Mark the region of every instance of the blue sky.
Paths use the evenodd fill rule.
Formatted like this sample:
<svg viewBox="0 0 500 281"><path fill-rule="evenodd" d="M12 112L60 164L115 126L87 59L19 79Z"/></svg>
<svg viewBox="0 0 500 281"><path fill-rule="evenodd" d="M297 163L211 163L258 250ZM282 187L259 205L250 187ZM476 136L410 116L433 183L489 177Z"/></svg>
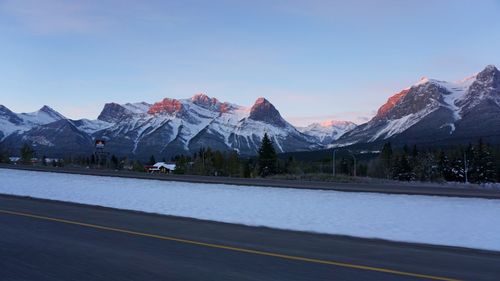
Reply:
<svg viewBox="0 0 500 281"><path fill-rule="evenodd" d="M479 71L489 64L500 66L500 1L487 0L481 1L438 0L418 1L383 0L375 1L319 1L314 0L252 1L167 1L112 1L0 0L0 103L17 112L32 112L46 103L70 118L96 118L105 102L155 102L165 97L186 98L200 92L222 100L250 106L260 95L268 98L290 122L298 125L330 119L346 119L360 123L372 116L375 110L392 94L416 82L423 76L446 80L458 80Z"/></svg>

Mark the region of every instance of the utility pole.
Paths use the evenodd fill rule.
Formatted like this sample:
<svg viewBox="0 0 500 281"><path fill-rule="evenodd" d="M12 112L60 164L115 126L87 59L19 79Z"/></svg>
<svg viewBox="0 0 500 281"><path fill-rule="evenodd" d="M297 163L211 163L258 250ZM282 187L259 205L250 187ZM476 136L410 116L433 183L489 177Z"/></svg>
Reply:
<svg viewBox="0 0 500 281"><path fill-rule="evenodd" d="M337 150L333 149L332 167L332 174L334 178L336 176L335 157L336 151Z"/></svg>
<svg viewBox="0 0 500 281"><path fill-rule="evenodd" d="M465 183L468 183L468 166L466 154L466 151L464 151L464 169Z"/></svg>
<svg viewBox="0 0 500 281"><path fill-rule="evenodd" d="M351 155L353 159L354 162L352 163L354 164L353 169L353 176L356 177L356 158L354 154L351 150L348 150L348 151Z"/></svg>
<svg viewBox="0 0 500 281"><path fill-rule="evenodd" d="M353 176L356 177L356 158L352 152L351 151L352 158L353 156L354 163L353 172Z"/></svg>

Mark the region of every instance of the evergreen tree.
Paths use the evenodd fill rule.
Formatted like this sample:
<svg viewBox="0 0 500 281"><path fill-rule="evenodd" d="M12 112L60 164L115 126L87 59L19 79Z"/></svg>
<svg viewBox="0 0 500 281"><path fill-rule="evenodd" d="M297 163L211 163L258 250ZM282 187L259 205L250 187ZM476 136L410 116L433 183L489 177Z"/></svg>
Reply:
<svg viewBox="0 0 500 281"><path fill-rule="evenodd" d="M175 168L174 173L177 174L184 174L187 172L188 158L183 155L179 155L181 156L176 156L174 159L176 165Z"/></svg>
<svg viewBox="0 0 500 281"><path fill-rule="evenodd" d="M117 157L113 154L111 157L112 168L114 169L118 169L119 168L118 163L119 162Z"/></svg>
<svg viewBox="0 0 500 281"><path fill-rule="evenodd" d="M20 152L21 154L21 163L24 164L30 164L32 163L31 160L32 159L34 155L34 151L32 147L26 143L24 143L22 147Z"/></svg>
<svg viewBox="0 0 500 281"><path fill-rule="evenodd" d="M470 181L473 182L478 183L493 182L496 177L496 171L495 162L492 156L489 146L480 138L478 144L472 148L472 158L470 164Z"/></svg>
<svg viewBox="0 0 500 281"><path fill-rule="evenodd" d="M145 170L145 169L141 162L137 160L133 162L133 166L132 167L133 171L140 172L144 172Z"/></svg>
<svg viewBox="0 0 500 281"><path fill-rule="evenodd" d="M419 152L416 145L414 145L412 149L412 151L411 156L412 160L416 160L418 158Z"/></svg>
<svg viewBox="0 0 500 281"><path fill-rule="evenodd" d="M265 176L272 175L276 173L276 166L277 158L273 143L266 133L265 133L262 139L261 145L258 152L258 165L259 169L258 172L260 176L265 177Z"/></svg>
<svg viewBox="0 0 500 281"><path fill-rule="evenodd" d="M156 164L156 160L154 156L155 155L151 155L149 160L148 165L152 165Z"/></svg>
<svg viewBox="0 0 500 281"><path fill-rule="evenodd" d="M6 154L0 142L0 163L7 162L5 161L6 155Z"/></svg>
<svg viewBox="0 0 500 281"><path fill-rule="evenodd" d="M242 176L245 178L249 178L253 177L253 175L252 173L254 169L253 161L250 159L247 159L243 165L243 167Z"/></svg>
<svg viewBox="0 0 500 281"><path fill-rule="evenodd" d="M449 159L445 152L441 150L439 153L438 160L438 172L442 175L443 179L447 181L451 181L453 177L452 171Z"/></svg>
<svg viewBox="0 0 500 281"><path fill-rule="evenodd" d="M396 159L395 164L393 171L393 179L397 180L408 181L415 180L415 175L413 171L412 170L408 153L409 149L405 144L402 154Z"/></svg>
<svg viewBox="0 0 500 281"><path fill-rule="evenodd" d="M379 157L380 165L384 174L385 177L388 178L390 177L393 164L393 152L392 147L390 142L386 142L383 147Z"/></svg>
<svg viewBox="0 0 500 281"><path fill-rule="evenodd" d="M233 151L229 153L228 160L228 175L231 176L238 176L240 172L240 162L239 157L237 151Z"/></svg>
<svg viewBox="0 0 500 281"><path fill-rule="evenodd" d="M341 158L340 167L340 173L343 174L348 175L350 173L349 164L347 160L343 157Z"/></svg>

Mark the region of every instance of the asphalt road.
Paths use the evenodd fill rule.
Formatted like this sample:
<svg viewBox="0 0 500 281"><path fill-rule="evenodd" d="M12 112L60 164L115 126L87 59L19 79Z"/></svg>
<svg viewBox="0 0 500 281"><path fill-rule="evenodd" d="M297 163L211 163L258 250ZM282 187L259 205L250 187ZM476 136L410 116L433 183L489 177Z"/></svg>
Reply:
<svg viewBox="0 0 500 281"><path fill-rule="evenodd" d="M462 188L456 187L450 184L445 186L434 183L408 183L392 181L388 182L377 181L369 182L356 182L350 183L317 181L295 180L285 180L254 178L240 178L205 176L182 175L166 174L154 174L123 171L88 169L65 167L62 168L46 166L28 166L4 164L0 164L0 168L64 173L88 175L146 179L201 183L208 183L225 184L249 186L266 186L288 188L329 190L334 190L348 192L367 192L397 194L424 195L475 198L500 199L500 190L494 190L480 189L475 185L470 185L470 188Z"/></svg>
<svg viewBox="0 0 500 281"><path fill-rule="evenodd" d="M0 195L0 280L210 280L372 280L500 280L500 253L459 248L390 242L386 241L278 230L213 222L51 201Z"/></svg>

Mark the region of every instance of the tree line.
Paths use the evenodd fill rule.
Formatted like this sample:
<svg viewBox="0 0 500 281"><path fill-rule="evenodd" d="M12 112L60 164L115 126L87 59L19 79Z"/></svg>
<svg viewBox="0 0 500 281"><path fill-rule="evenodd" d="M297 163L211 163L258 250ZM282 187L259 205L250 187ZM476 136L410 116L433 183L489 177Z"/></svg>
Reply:
<svg viewBox="0 0 500 281"><path fill-rule="evenodd" d="M410 148L406 145L401 149L393 149L390 142L385 143L378 158L370 162L368 166L368 176L382 178L406 181L440 181L463 182L479 183L496 182L500 182L500 146L495 147L488 144L479 139L477 143L445 149L435 149L430 148L420 151L416 145Z"/></svg>
<svg viewBox="0 0 500 281"><path fill-rule="evenodd" d="M500 145L492 146L480 139L477 143L464 146L456 146L452 148L420 148L414 145L394 148L390 142L384 144L378 156L374 157L362 158L360 153L355 158L353 153L346 155L341 153L336 160L335 170L337 175L344 176L364 176L404 181L443 181L481 183L492 182L500 182ZM279 175L317 179L321 179L331 177L333 164L330 152L325 151L325 157L319 161L297 161L294 156L278 157L274 144L266 133L262 139L256 157L243 158L235 151L219 151L208 148L202 148L197 152L191 155L179 155L169 159L177 165L173 173L212 176L247 177L265 177ZM153 154L148 161L141 161L113 155L104 157L94 154L87 156L69 157L62 159L47 161L44 155L41 159L40 164L56 166L71 165L122 170L145 171L145 165L152 165L157 162ZM34 149L25 143L20 150L21 164L31 164L31 160L35 155ZM7 154L0 146L0 162L10 162ZM167 162L163 157L162 161Z"/></svg>

